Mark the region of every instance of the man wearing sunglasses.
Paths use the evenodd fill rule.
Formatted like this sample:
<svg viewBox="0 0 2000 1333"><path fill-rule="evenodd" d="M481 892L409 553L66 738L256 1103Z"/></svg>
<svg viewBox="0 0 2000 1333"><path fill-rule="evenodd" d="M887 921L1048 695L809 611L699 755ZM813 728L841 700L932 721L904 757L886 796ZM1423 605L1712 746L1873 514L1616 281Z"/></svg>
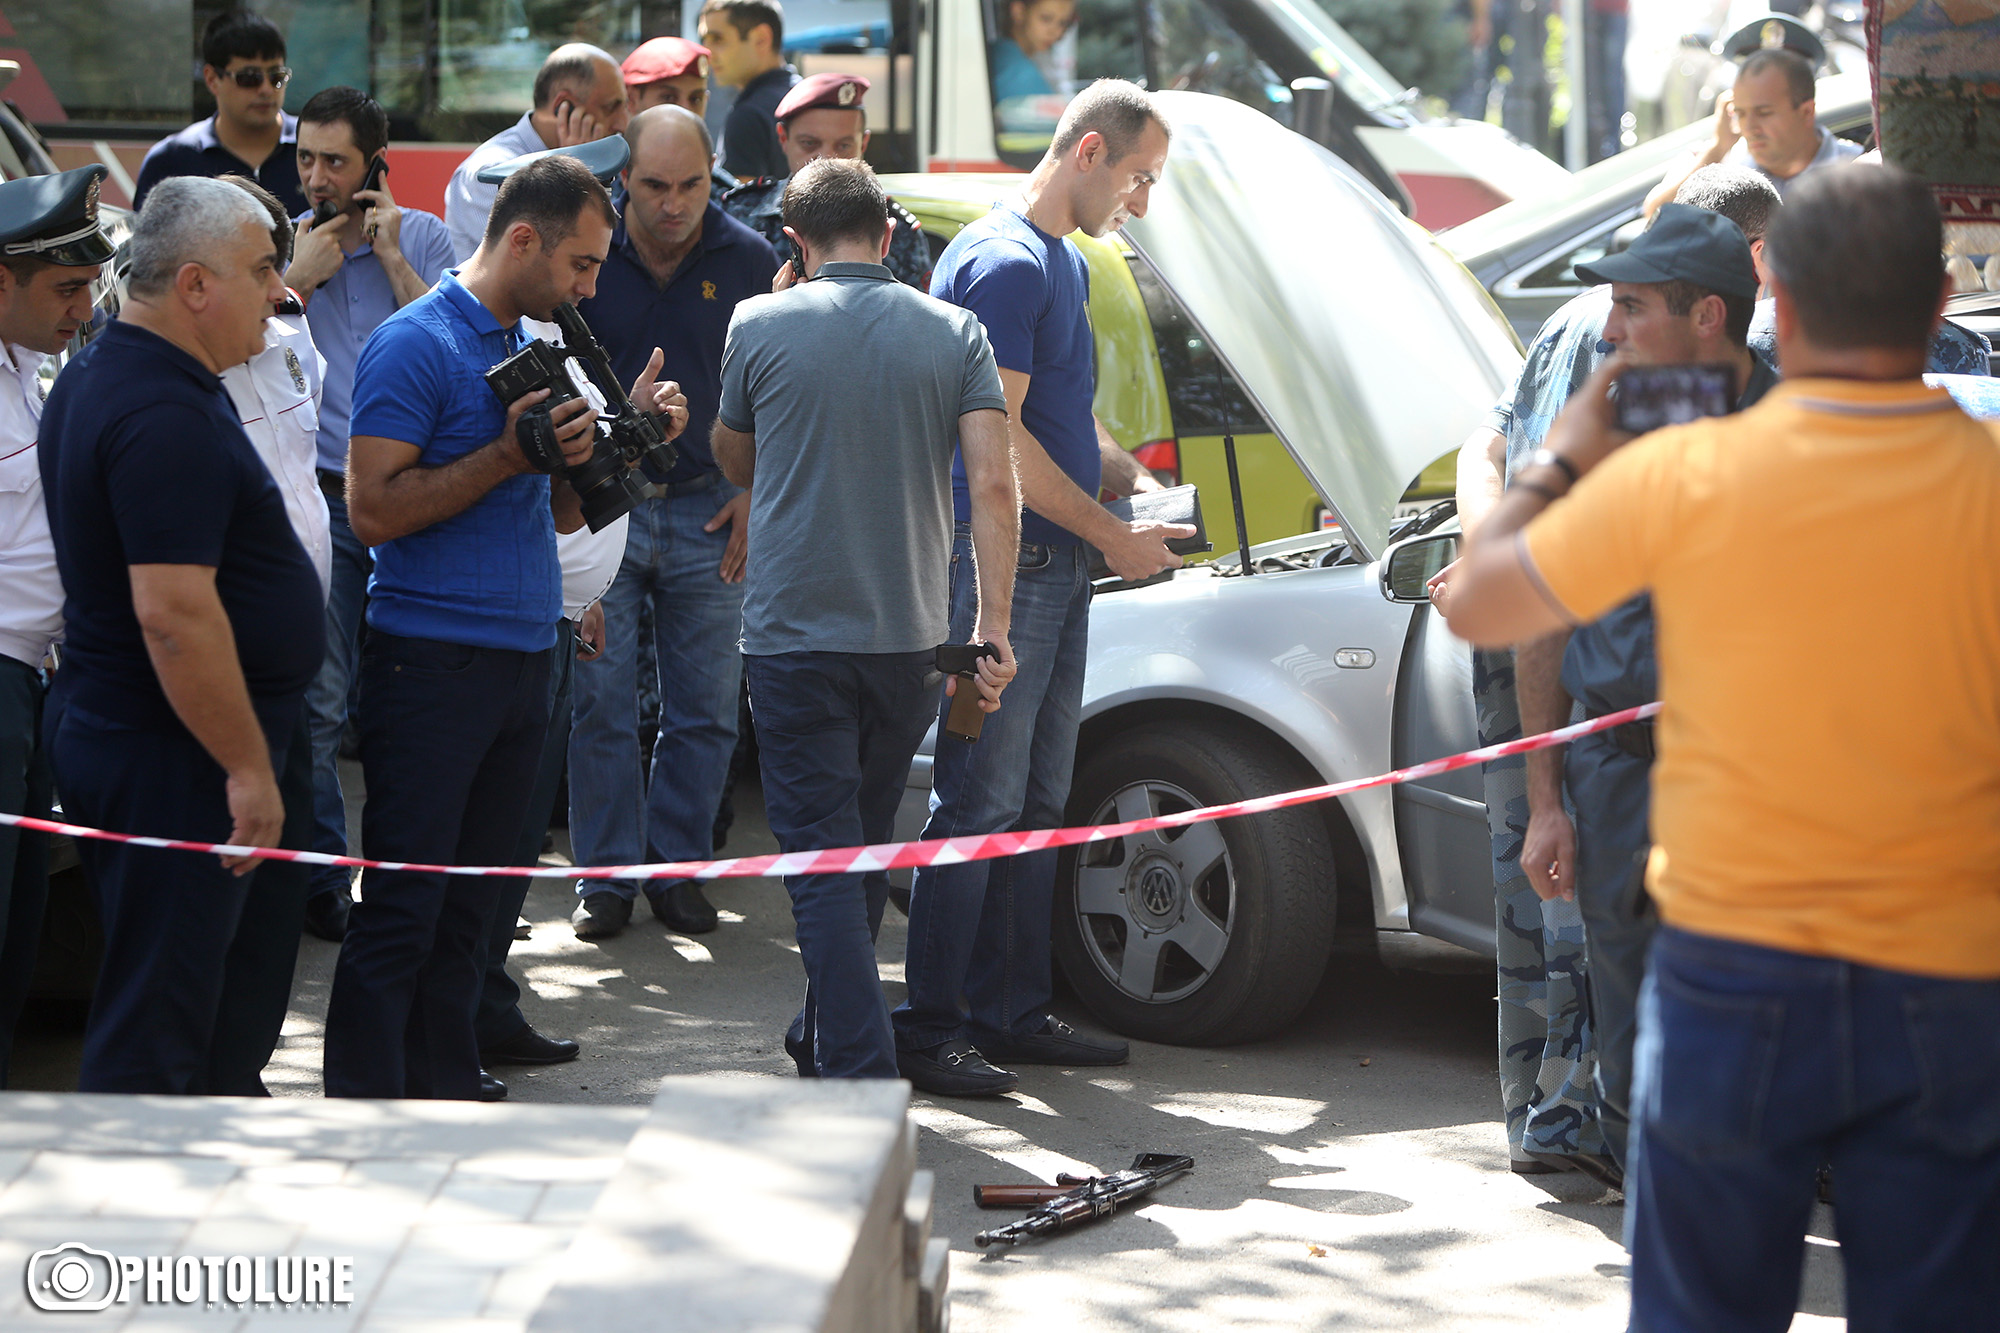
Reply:
<svg viewBox="0 0 2000 1333"><path fill-rule="evenodd" d="M251 177L280 199L292 217L311 208L301 184L296 160L297 120L283 111L284 91L290 77L283 34L269 19L243 10L228 10L209 21L202 38L203 76L217 107L216 114L161 141L148 152L137 179L133 206L142 207L151 188L166 177L240 175Z"/></svg>

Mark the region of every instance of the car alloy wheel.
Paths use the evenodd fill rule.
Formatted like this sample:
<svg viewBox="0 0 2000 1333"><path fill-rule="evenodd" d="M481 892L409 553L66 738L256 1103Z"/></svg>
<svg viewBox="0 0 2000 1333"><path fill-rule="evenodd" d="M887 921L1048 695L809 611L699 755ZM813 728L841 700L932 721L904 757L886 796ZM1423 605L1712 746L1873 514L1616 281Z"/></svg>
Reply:
<svg viewBox="0 0 2000 1333"><path fill-rule="evenodd" d="M1075 902L1085 948L1091 961L1122 994L1146 1003L1172 1002L1195 992L1208 980L1227 950L1236 892L1234 871L1225 840L1214 822L1147 832L1082 848L1075 871ZM1201 803L1180 787L1161 781L1141 781L1122 788L1098 806L1089 823L1126 822L1198 808Z"/></svg>

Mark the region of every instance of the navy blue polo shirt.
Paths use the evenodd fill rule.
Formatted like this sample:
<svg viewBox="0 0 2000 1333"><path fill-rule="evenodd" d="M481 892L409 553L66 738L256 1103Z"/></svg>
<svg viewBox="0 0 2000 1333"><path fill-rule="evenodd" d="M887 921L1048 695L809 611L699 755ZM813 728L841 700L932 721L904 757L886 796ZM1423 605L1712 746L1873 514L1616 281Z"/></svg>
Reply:
<svg viewBox="0 0 2000 1333"><path fill-rule="evenodd" d="M799 81L800 75L790 65L780 65L756 76L743 85L725 120L720 149L721 164L739 180L776 179L788 176L790 169L776 132L775 113L782 100Z"/></svg>
<svg viewBox="0 0 2000 1333"><path fill-rule="evenodd" d="M231 174L253 177L285 205L288 216L298 216L311 208L300 181L297 163L297 117L282 113L281 141L262 165L254 169L221 144L215 132L215 116L193 124L152 146L144 159L134 187L134 209L141 208L148 193L160 180L176 176L216 177Z"/></svg>
<svg viewBox="0 0 2000 1333"><path fill-rule="evenodd" d="M670 475L655 481L684 482L716 470L710 438L721 395L721 362L730 320L739 301L769 292L779 263L768 242L711 200L705 209L699 241L664 286L656 285L622 225L615 231L608 257L597 279L596 294L578 308L608 354L622 386L629 390L657 345L665 354L660 379L678 381L688 400L688 425L675 442L681 457Z"/></svg>
<svg viewBox="0 0 2000 1333"><path fill-rule="evenodd" d="M550 648L563 607L548 476L526 473L504 480L468 509L375 548L366 621L387 633L481 647L533 652ZM436 287L384 320L366 342L355 368L351 434L396 440L420 448L419 466L441 467L496 440L505 428L506 410L483 379L486 371L526 344L520 326L505 327L459 282L456 269L446 271Z"/></svg>
<svg viewBox="0 0 2000 1333"><path fill-rule="evenodd" d="M930 295L971 311L983 322L999 367L1031 376L1020 422L1054 462L1089 497L1099 494L1102 465L1093 413L1095 374L1094 345L1088 315L1089 281L1086 262L1075 244L1042 231L1026 219L1016 201L1003 204L963 228L941 255L933 273ZM1023 542L1075 546L1081 538L1026 507L1020 521ZM954 501L957 521L970 521L969 491L962 456L954 464Z"/></svg>
<svg viewBox="0 0 2000 1333"><path fill-rule="evenodd" d="M61 675L71 704L117 724L151 728L179 724L155 674L133 606L128 566L148 563L214 567L217 593L228 616L251 701L270 740L287 739L306 688L324 656L324 601L316 569L297 538L278 487L241 428L237 412L219 377L165 338L124 321L115 321L75 358L57 379L42 416L39 459L59 570L66 592L67 638Z"/></svg>

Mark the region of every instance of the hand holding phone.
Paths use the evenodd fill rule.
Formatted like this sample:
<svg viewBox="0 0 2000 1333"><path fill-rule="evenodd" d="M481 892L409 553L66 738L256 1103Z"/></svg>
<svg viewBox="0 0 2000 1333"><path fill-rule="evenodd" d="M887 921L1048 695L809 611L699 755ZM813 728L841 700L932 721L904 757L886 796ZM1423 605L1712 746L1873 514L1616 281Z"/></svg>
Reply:
<svg viewBox="0 0 2000 1333"><path fill-rule="evenodd" d="M1727 415L1731 409L1735 382L1735 370L1726 364L1691 364L1665 366L1645 365L1628 368L1619 377L1614 388L1617 429L1636 435L1702 418Z"/></svg>

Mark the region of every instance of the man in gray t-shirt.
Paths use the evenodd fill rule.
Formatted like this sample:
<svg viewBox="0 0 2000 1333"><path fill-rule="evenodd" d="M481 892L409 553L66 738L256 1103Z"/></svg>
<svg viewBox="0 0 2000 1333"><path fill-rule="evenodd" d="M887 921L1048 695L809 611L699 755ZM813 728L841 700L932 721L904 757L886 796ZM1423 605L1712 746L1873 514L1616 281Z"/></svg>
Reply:
<svg viewBox="0 0 2000 1333"><path fill-rule="evenodd" d="M980 603L972 641L993 643L998 655L979 666L980 707L993 712L1015 667L1008 632L1020 508L1001 385L991 349L977 317L898 283L882 263L892 233L886 198L868 167L859 161L821 160L803 167L786 188L784 216L811 282L738 305L726 341L713 452L727 477L751 492L743 647L770 825L785 853L888 841L912 757L937 709L936 649L949 633L949 577L976 577ZM888 893L885 872L786 876L808 983L804 1007L786 1035L786 1047L804 1077L898 1078L889 1014L875 966L874 941ZM962 448L970 487L976 570L952 570L952 459Z"/></svg>

